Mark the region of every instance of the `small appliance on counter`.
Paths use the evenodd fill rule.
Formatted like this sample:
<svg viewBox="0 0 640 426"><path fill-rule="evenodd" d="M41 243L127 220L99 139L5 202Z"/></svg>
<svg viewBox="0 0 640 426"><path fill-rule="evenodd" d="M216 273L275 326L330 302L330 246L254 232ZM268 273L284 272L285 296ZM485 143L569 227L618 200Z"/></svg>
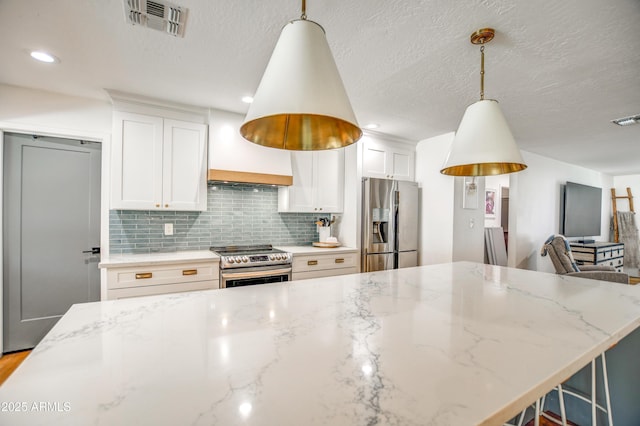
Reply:
<svg viewBox="0 0 640 426"><path fill-rule="evenodd" d="M366 272L407 267L417 266L418 252L418 184L413 182L371 178L363 178L362 233L362 271Z"/></svg>

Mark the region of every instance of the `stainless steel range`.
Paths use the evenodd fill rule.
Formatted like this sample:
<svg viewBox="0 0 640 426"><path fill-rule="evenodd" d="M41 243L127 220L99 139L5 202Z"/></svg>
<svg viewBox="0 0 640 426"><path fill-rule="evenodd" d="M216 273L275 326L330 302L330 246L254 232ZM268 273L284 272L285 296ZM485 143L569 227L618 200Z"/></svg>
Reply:
<svg viewBox="0 0 640 426"><path fill-rule="evenodd" d="M276 249L269 245L246 246L231 246L213 247L209 249L220 256L220 287L223 288L291 281L292 254Z"/></svg>

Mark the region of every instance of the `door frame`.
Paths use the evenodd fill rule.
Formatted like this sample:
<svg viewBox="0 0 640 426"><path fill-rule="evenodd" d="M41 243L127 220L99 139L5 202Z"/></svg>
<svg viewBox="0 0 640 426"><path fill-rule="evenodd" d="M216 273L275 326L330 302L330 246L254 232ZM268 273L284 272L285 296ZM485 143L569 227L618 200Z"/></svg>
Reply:
<svg viewBox="0 0 640 426"><path fill-rule="evenodd" d="M111 137L110 133L82 131L71 129L62 129L39 125L4 122L0 121L0 224L3 223L4 206L2 206L3 194L3 188L4 160L3 156L4 148L4 133L13 133L81 140L102 143L101 168L101 196L100 219L100 243L101 253L109 253L109 205L110 183ZM3 262L0 260L0 357L2 357L3 349L3 296L4 292L3 271ZM106 271L100 270L101 300L106 300ZM3 233L2 226L0 226L0 259L3 259Z"/></svg>

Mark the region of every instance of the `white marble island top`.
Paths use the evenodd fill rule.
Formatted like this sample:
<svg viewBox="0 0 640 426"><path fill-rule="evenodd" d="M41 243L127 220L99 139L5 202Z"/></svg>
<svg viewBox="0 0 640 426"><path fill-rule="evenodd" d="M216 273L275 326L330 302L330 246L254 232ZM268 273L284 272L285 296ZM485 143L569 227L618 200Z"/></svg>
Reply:
<svg viewBox="0 0 640 426"><path fill-rule="evenodd" d="M637 287L463 262L416 268L211 291L184 293L73 306L0 389L0 402L25 402L26 412L0 412L1 424L190 425L348 425L373 424L396 425L453 425L500 424L640 325L640 294ZM57 410L33 410L33 402L59 403Z"/></svg>
<svg viewBox="0 0 640 426"><path fill-rule="evenodd" d="M139 266L150 266L162 264L175 264L187 262L204 261L209 261L218 262L221 258L210 250L192 250L188 251L177 251L156 253L140 254L107 254L103 255L99 264L100 268ZM293 253L293 255L320 254L358 252L358 249L349 247L325 248L318 248L311 245L303 246L277 246L274 248Z"/></svg>

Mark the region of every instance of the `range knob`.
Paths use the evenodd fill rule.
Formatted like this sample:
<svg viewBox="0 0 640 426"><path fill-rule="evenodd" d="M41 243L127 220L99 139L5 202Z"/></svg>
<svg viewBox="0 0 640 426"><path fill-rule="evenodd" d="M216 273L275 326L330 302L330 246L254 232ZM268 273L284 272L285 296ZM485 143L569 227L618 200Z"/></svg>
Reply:
<svg viewBox="0 0 640 426"><path fill-rule="evenodd" d="M235 262L237 263L241 263L242 259L240 256L236 256L235 258Z"/></svg>
<svg viewBox="0 0 640 426"><path fill-rule="evenodd" d="M234 259L232 258L234 257L228 257L226 260L227 262L231 264L235 263Z"/></svg>
<svg viewBox="0 0 640 426"><path fill-rule="evenodd" d="M269 260L274 260L276 259L276 255L272 254L270 255L269 256Z"/></svg>
<svg viewBox="0 0 640 426"><path fill-rule="evenodd" d="M242 258L242 262L245 263L246 263L250 260L249 259L247 256L243 256Z"/></svg>

